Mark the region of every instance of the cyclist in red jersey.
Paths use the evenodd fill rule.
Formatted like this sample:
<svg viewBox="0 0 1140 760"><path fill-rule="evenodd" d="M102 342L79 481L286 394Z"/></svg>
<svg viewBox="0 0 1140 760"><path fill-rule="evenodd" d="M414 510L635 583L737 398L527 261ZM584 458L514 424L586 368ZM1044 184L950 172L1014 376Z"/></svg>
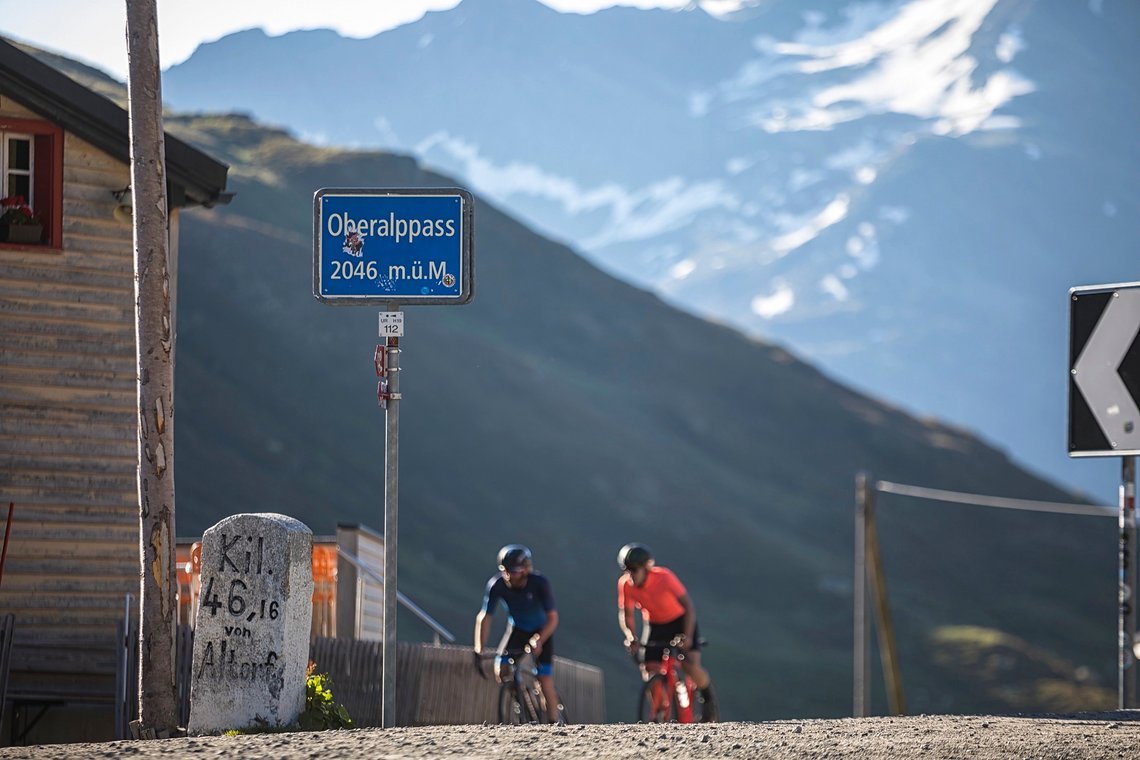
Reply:
<svg viewBox="0 0 1140 760"><path fill-rule="evenodd" d="M659 642L678 641L678 649L685 655L680 665L700 691L705 703L702 721L716 720L716 712L710 676L701 665L700 644L695 608L684 586L673 572L664 567L656 566L650 549L643 544L631 543L621 548L617 561L624 571L618 581L618 621L625 638L625 645L633 654L640 648L646 649L641 671L644 680L660 670L663 648ZM641 609L645 622L640 642L635 635L635 609ZM645 646L649 642L654 642L655 646Z"/></svg>

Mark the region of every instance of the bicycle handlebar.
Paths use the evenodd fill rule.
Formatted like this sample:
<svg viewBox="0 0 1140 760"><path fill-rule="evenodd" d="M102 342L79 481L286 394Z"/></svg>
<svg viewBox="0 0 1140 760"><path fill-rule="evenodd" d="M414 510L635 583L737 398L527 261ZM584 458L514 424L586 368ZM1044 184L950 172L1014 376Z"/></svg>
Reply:
<svg viewBox="0 0 1140 760"><path fill-rule="evenodd" d="M684 635L679 634L669 640L653 640L645 642L641 642L636 640L633 642L636 646L630 654L635 663L642 664L644 660L644 649L651 647L660 648L668 650L678 649L677 659L682 661L688 648L679 646ZM706 639L701 637L696 640L699 646L703 646L708 643Z"/></svg>
<svg viewBox="0 0 1140 760"><path fill-rule="evenodd" d="M645 642L636 641L639 648L650 647L656 647L671 648L680 646L680 642L684 637L680 634L669 640L653 640ZM699 646L703 646L708 643L707 639L700 637L696 640Z"/></svg>
<svg viewBox="0 0 1140 760"><path fill-rule="evenodd" d="M482 661L506 657L511 660L514 661L532 653L529 645L521 649L515 650L505 650L501 652L484 652L472 651L473 660L473 664L480 677L487 681L488 677L482 665Z"/></svg>
<svg viewBox="0 0 1140 760"><path fill-rule="evenodd" d="M532 651L530 645L521 649L515 650L509 650L479 653L473 652L480 660L487 660L501 657L516 658L531 654Z"/></svg>

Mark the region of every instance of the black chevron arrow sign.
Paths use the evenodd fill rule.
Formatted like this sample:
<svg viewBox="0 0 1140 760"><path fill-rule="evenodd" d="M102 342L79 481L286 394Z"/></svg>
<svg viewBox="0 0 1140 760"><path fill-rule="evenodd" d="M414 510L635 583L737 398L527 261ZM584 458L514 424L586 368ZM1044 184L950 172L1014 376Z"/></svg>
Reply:
<svg viewBox="0 0 1140 760"><path fill-rule="evenodd" d="M1070 292L1070 324L1068 449L1071 457L1140 455L1140 283L1073 288Z"/></svg>

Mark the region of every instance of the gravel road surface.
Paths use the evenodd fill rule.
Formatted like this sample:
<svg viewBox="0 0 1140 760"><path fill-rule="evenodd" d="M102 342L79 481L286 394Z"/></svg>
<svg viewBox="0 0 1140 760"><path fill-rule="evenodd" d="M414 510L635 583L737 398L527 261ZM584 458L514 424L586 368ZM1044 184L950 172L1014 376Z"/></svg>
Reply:
<svg viewBox="0 0 1140 760"><path fill-rule="evenodd" d="M1 748L0 757L39 760L88 760L98 758L136 758L140 760L172 760L176 758L240 758L244 760L333 760L339 758L368 758L372 760L452 757L523 760L634 758L907 758L1038 758L1054 760L1069 758L1135 758L1140 756L1140 711L1126 711L1059 717L916 716L912 717L677 725L612 724L583 726L440 726L387 729L363 729L329 732L268 734L234 737L194 737L160 740Z"/></svg>

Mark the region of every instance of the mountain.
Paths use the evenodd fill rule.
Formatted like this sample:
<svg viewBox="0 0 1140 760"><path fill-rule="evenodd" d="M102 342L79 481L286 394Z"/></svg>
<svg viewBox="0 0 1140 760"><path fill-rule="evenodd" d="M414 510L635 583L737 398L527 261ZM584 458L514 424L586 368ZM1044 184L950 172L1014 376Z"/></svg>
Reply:
<svg viewBox="0 0 1140 760"><path fill-rule="evenodd" d="M605 669L610 720L631 720L638 679L620 646L615 620L616 552L628 540L644 540L688 585L710 644L705 655L729 719L848 715L851 696L853 480L860 468L892 481L1002 495L1069 501L1074 495L1034 476L967 431L905 412L843 386L778 346L694 317L593 267L572 249L542 237L480 196L476 202L476 296L470 306L409 308L402 345L400 588L465 641L499 545L525 541L553 583L563 622L555 639L558 653ZM324 535L342 521L381 527L384 416L375 405L375 311L321 304L312 297L311 198L319 186L454 186L409 156L312 146L241 115L169 116L166 128L231 165L232 204L183 215L177 293L175 468L178 535L194 535L233 512L274 511L293 515ZM1042 669L1013 669L1009 681L1017 695L972 684L977 648L939 634L949 628L985 628L1032 659L1049 658L1051 680L1073 683L1071 709L1110 704L1115 673L1116 543L1112 520L948 506L883 497L879 507L880 533L910 710L917 712L1015 711L1058 704L1029 697ZM427 638L415 620L400 618L403 637Z"/></svg>
<svg viewBox="0 0 1140 760"><path fill-rule="evenodd" d="M718 20L694 4L681 11L613 8L590 15L560 14L534 0L465 0L456 7L367 39L346 39L326 29L271 37L252 29L200 47L190 59L166 72L165 94L181 110L240 110L292 128L311 142L402 150L457 177L552 238L567 241L603 268L694 313L783 344L849 384L921 414L931 414L979 432L1036 470L1112 502L1120 475L1116 462L1068 461L1065 448L1068 287L1138 279L1139 195L1133 180L1140 151L1128 128L1140 115L1132 87L1140 62L1130 31L1140 25L1140 7L1130 3L1038 3L1031 0L768 0Z"/></svg>

